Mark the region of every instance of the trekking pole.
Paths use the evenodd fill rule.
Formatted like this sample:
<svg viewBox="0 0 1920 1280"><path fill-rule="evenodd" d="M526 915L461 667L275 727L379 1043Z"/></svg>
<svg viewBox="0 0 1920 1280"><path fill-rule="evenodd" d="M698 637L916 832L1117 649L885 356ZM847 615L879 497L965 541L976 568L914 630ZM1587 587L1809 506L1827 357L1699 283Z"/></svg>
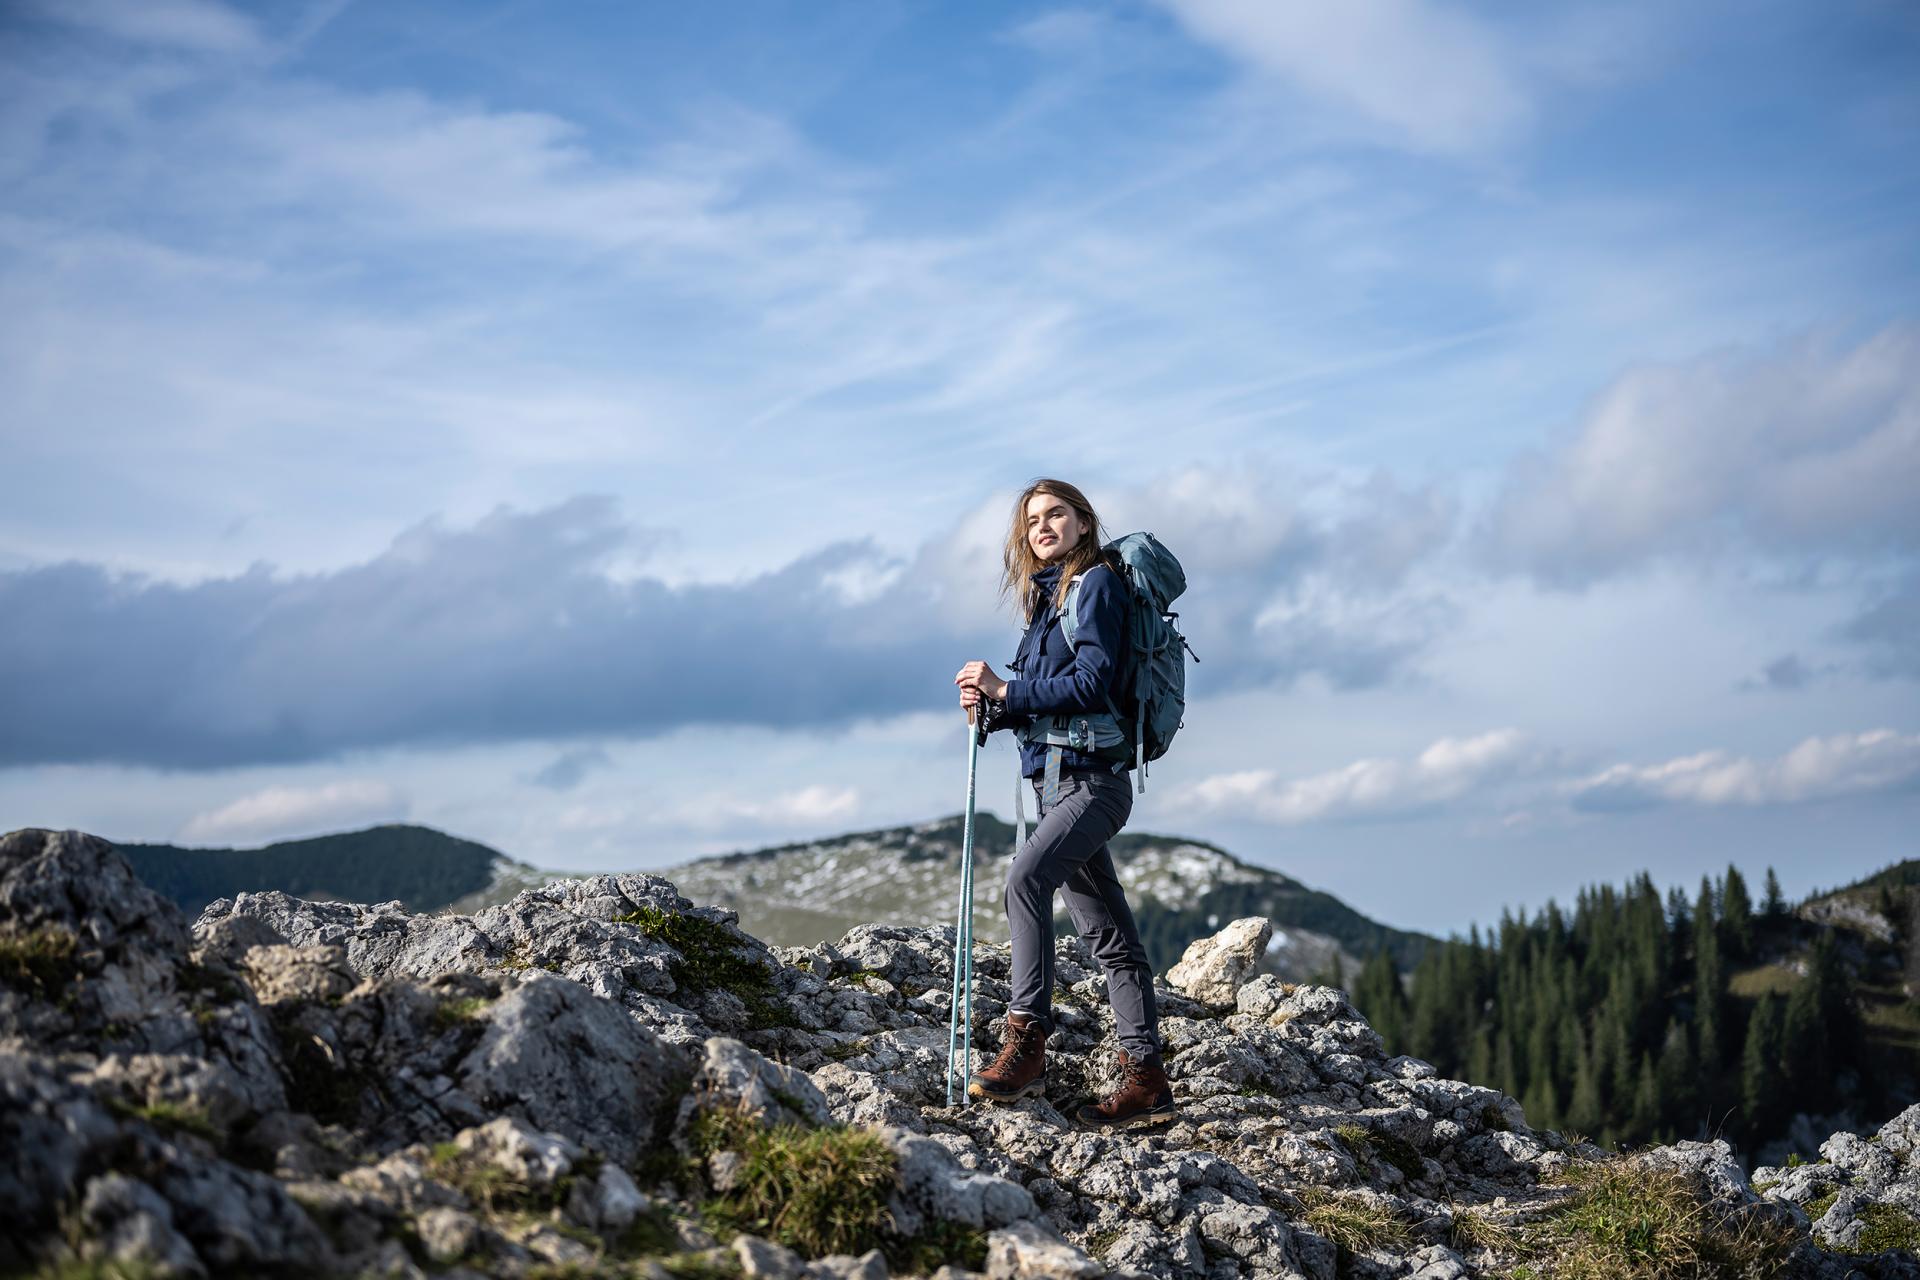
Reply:
<svg viewBox="0 0 1920 1280"><path fill-rule="evenodd" d="M969 709L967 796L963 826L960 895L956 918L953 991L950 1003L950 1030L947 1072L947 1105L953 1106L956 1056L962 1061L962 1107L968 1105L964 1082L971 1076L971 1005L973 885L973 826L976 801L977 756L985 721ZM964 1004L964 1033L961 1021Z"/></svg>

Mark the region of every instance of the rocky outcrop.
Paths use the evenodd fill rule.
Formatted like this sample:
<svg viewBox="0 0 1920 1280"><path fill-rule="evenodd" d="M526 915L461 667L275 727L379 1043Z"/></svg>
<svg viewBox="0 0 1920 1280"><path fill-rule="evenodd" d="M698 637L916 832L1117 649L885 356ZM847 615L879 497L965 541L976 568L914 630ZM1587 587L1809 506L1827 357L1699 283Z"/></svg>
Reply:
<svg viewBox="0 0 1920 1280"><path fill-rule="evenodd" d="M1820 1161L1788 1167L1765 1167L1754 1170L1751 1183L1772 1203L1788 1207L1809 1223L1813 1240L1827 1250L1848 1254L1873 1253L1885 1274L1920 1278L1920 1139L1920 1105L1914 1105L1886 1123L1871 1137L1836 1132L1820 1147Z"/></svg>
<svg viewBox="0 0 1920 1280"><path fill-rule="evenodd" d="M1221 1005L1232 1004L1238 991L1253 974L1274 933L1273 922L1263 917L1250 917L1234 921L1214 935L1195 940L1166 975L1167 984L1205 1003Z"/></svg>
<svg viewBox="0 0 1920 1280"><path fill-rule="evenodd" d="M1624 1168L1619 1157L1530 1128L1515 1100L1385 1052L1340 991L1251 976L1269 925L1256 917L1202 940L1156 993L1179 1119L1156 1130L1102 1133L1068 1120L1076 1103L1108 1087L1117 1049L1102 977L1077 939L1059 942L1047 1093L1012 1107L946 1105L952 929L865 925L817 948L770 949L653 875L559 881L473 915L411 916L394 904L309 903L267 892L213 903L191 930L97 839L31 830L0 838L0 1196L9 1207L0 1270L127 1259L159 1275L389 1274L848 1277L1180 1277L1449 1277L1510 1272L1563 1245L1590 1170ZM1749 1238L1799 1275L1912 1276L1910 1253L1878 1247L1920 1214L1920 1107L1865 1140L1836 1134L1821 1165L1761 1172L1755 1192L1726 1144L1680 1144L1635 1156L1635 1179L1684 1189L1705 1228ZM1004 1030L1008 950L978 946L971 1053L986 1058Z"/></svg>

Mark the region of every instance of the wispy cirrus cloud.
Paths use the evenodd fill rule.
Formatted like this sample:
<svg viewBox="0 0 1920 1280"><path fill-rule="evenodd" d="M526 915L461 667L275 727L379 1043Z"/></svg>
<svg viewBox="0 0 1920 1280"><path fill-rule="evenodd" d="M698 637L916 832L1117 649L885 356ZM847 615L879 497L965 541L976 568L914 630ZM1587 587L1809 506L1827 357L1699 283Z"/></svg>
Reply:
<svg viewBox="0 0 1920 1280"><path fill-rule="evenodd" d="M1568 789L1574 809L1599 812L1681 805L1717 807L1797 804L1854 795L1910 788L1920 782L1920 735L1880 729L1807 738L1779 757L1764 759L1713 749L1648 765L1617 764L1573 783Z"/></svg>
<svg viewBox="0 0 1920 1280"><path fill-rule="evenodd" d="M1336 5L1271 4L1256 0L1162 0L1192 34L1259 71L1282 78L1310 97L1347 109L1381 130L1388 139L1420 151L1469 153L1487 150L1525 134L1534 109L1515 57L1494 27L1463 7L1437 0L1356 0Z"/></svg>

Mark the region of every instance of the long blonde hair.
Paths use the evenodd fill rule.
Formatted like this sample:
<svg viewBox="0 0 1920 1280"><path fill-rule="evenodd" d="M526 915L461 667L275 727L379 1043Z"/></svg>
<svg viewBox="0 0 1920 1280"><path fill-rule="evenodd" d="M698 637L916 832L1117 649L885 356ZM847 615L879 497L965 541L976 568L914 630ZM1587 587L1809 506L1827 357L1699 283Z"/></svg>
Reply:
<svg viewBox="0 0 1920 1280"><path fill-rule="evenodd" d="M1042 478L1032 481L1016 498L1003 557L1004 570L1000 591L1001 600L1014 600L1023 623L1030 621L1039 602L1039 592L1030 577L1047 564L1034 554L1026 536L1027 505L1033 496L1044 494L1062 500L1089 526L1086 536L1060 562L1062 570L1054 590L1053 603L1056 610L1063 607L1070 579L1105 561L1102 548L1107 538L1098 517L1085 495L1074 485L1057 479Z"/></svg>

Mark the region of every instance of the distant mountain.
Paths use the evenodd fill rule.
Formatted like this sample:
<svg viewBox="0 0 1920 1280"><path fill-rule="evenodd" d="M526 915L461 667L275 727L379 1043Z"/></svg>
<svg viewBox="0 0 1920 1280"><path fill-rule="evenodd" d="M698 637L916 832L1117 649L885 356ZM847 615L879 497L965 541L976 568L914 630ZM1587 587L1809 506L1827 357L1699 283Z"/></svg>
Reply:
<svg viewBox="0 0 1920 1280"><path fill-rule="evenodd" d="M957 908L964 817L957 815L922 824L873 830L706 858L659 871L689 897L736 910L744 929L778 946L837 940L854 925L867 922L950 923ZM145 882L196 915L209 901L241 892L278 889L297 897L369 902L399 899L412 910L474 912L568 873L527 865L486 846L420 826L396 824L248 849L200 849L148 844L116 845ZM1384 948L1402 969L1415 963L1431 939L1374 922L1337 899L1269 869L1253 866L1202 840L1124 832L1111 843L1117 867L1156 970L1165 971L1189 942L1242 915L1267 915L1278 929L1262 968L1294 981L1337 972L1351 978L1363 960ZM975 935L1004 941L1006 930L1001 894L1015 830L991 814L976 816ZM1055 928L1071 933L1073 925L1062 905Z"/></svg>
<svg viewBox="0 0 1920 1280"><path fill-rule="evenodd" d="M187 848L165 844L122 843L115 846L146 884L177 902L191 919L213 900L246 891L278 889L300 898L371 902L401 900L412 911L426 911L506 895L562 873L539 871L480 844L417 825L387 824L364 830L275 843L257 848Z"/></svg>
<svg viewBox="0 0 1920 1280"><path fill-rule="evenodd" d="M929 823L873 830L703 859L662 871L686 896L737 910L742 928L771 942L797 946L838 939L851 926L862 922L943 923L954 919L958 905L963 816L958 814ZM1251 865L1204 841L1146 833L1122 833L1110 847L1155 969L1165 971L1190 941L1237 917L1260 914L1273 919L1277 931L1263 968L1293 980L1340 970L1350 977L1363 959L1384 948L1403 969L1415 963L1431 939L1374 922L1337 899L1275 871ZM1004 940L1006 933L1002 892L1015 829L991 814L976 815L974 936ZM1059 932L1074 930L1063 906L1055 921Z"/></svg>

